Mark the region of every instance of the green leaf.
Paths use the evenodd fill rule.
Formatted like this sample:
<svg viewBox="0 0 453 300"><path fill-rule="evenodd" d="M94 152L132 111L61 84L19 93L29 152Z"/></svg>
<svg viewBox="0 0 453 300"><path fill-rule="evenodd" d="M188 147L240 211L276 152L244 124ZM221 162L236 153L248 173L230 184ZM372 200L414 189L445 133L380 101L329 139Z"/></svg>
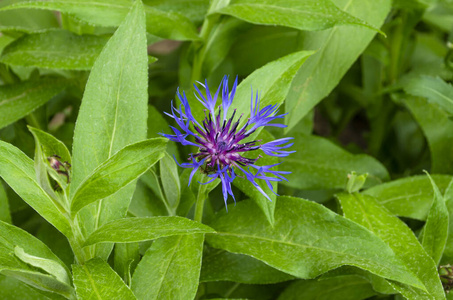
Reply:
<svg viewBox="0 0 453 300"><path fill-rule="evenodd" d="M99 55L91 71L85 90L74 133L71 195L94 170L125 146L146 139L147 107L148 98L147 91L148 74L147 70L148 64L144 11L140 1L135 1L133 8ZM79 213L79 218L83 233L87 236L103 224L115 219L125 217L135 187L133 183L117 193L92 205L88 206ZM102 245L99 249L95 249L96 255L107 259L113 245ZM102 1L97 3L108 5L114 5L118 2ZM79 1L76 6L88 11L89 6L84 6ZM109 10L101 13L104 17L110 14ZM51 4L55 2L46 2Z"/></svg>
<svg viewBox="0 0 453 300"><path fill-rule="evenodd" d="M23 248L16 246L14 249L14 254L20 259L24 262L33 266L39 268L52 275L59 281L70 285L69 277L66 269L61 263L51 259L47 259L31 255L25 252Z"/></svg>
<svg viewBox="0 0 453 300"><path fill-rule="evenodd" d="M0 86L0 129L24 117L48 101L68 86L68 82L57 78L46 78L44 77L37 80L26 81L14 84Z"/></svg>
<svg viewBox="0 0 453 300"><path fill-rule="evenodd" d="M184 15L192 21L200 24L204 19L209 6L209 0L167 0L163 1L159 0L145 0L144 4L166 12L177 12Z"/></svg>
<svg viewBox="0 0 453 300"><path fill-rule="evenodd" d="M162 184L163 191L165 194L165 198L167 202L169 207L174 211L179 204L181 193L181 189L178 171L178 168L173 158L168 153L164 153L163 157L159 162L160 173L160 177Z"/></svg>
<svg viewBox="0 0 453 300"><path fill-rule="evenodd" d="M313 51L300 51L288 55L267 64L251 74L238 85L235 95L235 101L233 105L237 110L237 115L245 114L241 120L241 125L245 124L250 113L251 86L253 89L254 93L259 92L260 98L260 107L264 107L268 105L280 105L285 99L289 91L291 83L296 73L309 56L313 54ZM233 113L231 109L230 115Z"/></svg>
<svg viewBox="0 0 453 300"><path fill-rule="evenodd" d="M33 288L12 277L8 277L0 274L0 299L17 300L48 300L49 298L45 296Z"/></svg>
<svg viewBox="0 0 453 300"><path fill-rule="evenodd" d="M136 298L132 292L115 272L111 268L106 262L98 258L90 259L85 265L72 265L73 270L74 282L78 298L82 300L89 299L106 299L104 300L117 299L132 300Z"/></svg>
<svg viewBox="0 0 453 300"><path fill-rule="evenodd" d="M61 12L70 14L87 23L100 26L111 27L115 27L121 24L131 7L133 2L126 0L99 0L94 2L90 0L78 0L80 1L64 0L36 1L22 0L18 0L11 4L1 7L0 11L13 10L21 8L37 8L47 10L56 10ZM150 33L164 38L186 40L191 40L198 39L196 28L184 15L173 12L164 11L151 7L145 6L147 28Z"/></svg>
<svg viewBox="0 0 453 300"><path fill-rule="evenodd" d="M92 172L80 185L71 198L71 211L74 217L78 211L89 204L112 195L132 182L145 172L165 155L165 148L168 140L163 138L155 138L136 143L125 147L112 156Z"/></svg>
<svg viewBox="0 0 453 300"><path fill-rule="evenodd" d="M421 76L419 77L410 79L404 87L405 92L414 96L423 97L427 98L429 102L436 103L449 114L453 114L453 86L445 81L438 77L426 76Z"/></svg>
<svg viewBox="0 0 453 300"><path fill-rule="evenodd" d="M65 193L70 179L70 172L65 176L60 174L51 167L49 159L56 159L69 169L71 165L71 157L69 151L63 143L51 135L43 131L29 126L28 128L33 135L35 140L35 167L37 180L40 185L49 195L55 199L59 199L50 183L48 173L57 182Z"/></svg>
<svg viewBox="0 0 453 300"><path fill-rule="evenodd" d="M179 13L172 11L163 11L149 6L145 6L146 18L146 24L148 32L154 35L164 38L168 39L181 40L199 40L197 30L194 24L186 17L185 13Z"/></svg>
<svg viewBox="0 0 453 300"><path fill-rule="evenodd" d="M199 233L210 233L215 232L212 228L186 218L173 216L171 217L155 217L127 218L121 219L110 222L104 225L90 235L85 244L87 246L99 243L111 242L120 243L126 243L153 240L162 237L177 235L187 235Z"/></svg>
<svg viewBox="0 0 453 300"><path fill-rule="evenodd" d="M86 70L90 70L101 51L108 40L110 36L79 35L63 30L52 30L23 36L7 46L4 50L0 58L0 62L11 65L18 66L30 66L42 68L53 69Z"/></svg>
<svg viewBox="0 0 453 300"><path fill-rule="evenodd" d="M142 180L137 181L135 192L129 207L128 214L131 216L138 217L159 216L163 216L168 214L167 209L163 201L158 198L148 187ZM140 178L142 179L147 173Z"/></svg>
<svg viewBox="0 0 453 300"><path fill-rule="evenodd" d="M70 286L57 280L52 276L34 271L30 271L10 269L2 270L2 274L15 278L35 288L43 291L48 293L51 298L61 299L63 297L57 297L60 295L64 296L64 298L71 299L75 299L74 289Z"/></svg>
<svg viewBox="0 0 453 300"><path fill-rule="evenodd" d="M434 195L432 186L429 179L425 176L418 175L420 176L415 176L403 178L375 186L361 193L375 197L378 202L385 207L392 213L396 215L421 220L425 220L432 205ZM432 175L433 180L435 181L441 192L445 191L449 183L453 177L445 175Z"/></svg>
<svg viewBox="0 0 453 300"><path fill-rule="evenodd" d="M204 234L195 234L193 235L184 235L163 238L153 242L151 246L147 251L137 267L132 279L132 283L131 287L138 300L144 299L148 300L153 299L194 299L197 292L200 272L204 238Z"/></svg>
<svg viewBox="0 0 453 300"><path fill-rule="evenodd" d="M281 166L281 170L293 172L287 176L289 182L282 182L282 184L301 189L345 189L349 172L354 171L360 174L365 173L369 173L365 186L375 185L389 178L388 172L382 164L372 157L362 154L355 155L349 153L326 139L321 137L299 134L294 137L295 146L291 147L297 151L286 158Z"/></svg>
<svg viewBox="0 0 453 300"><path fill-rule="evenodd" d="M451 146L453 143L453 121L449 119L448 114L437 105L430 103L425 99L413 97L407 97L404 102L420 126L428 142L431 154L431 173L453 173L453 151L451 151Z"/></svg>
<svg viewBox="0 0 453 300"><path fill-rule="evenodd" d="M423 284L409 272L405 266L398 260L392 250L382 241L373 234L359 225L336 214L319 204L298 198L284 197L279 197L277 203L275 211L275 225L271 226L263 215L259 213L258 208L252 201L240 201L235 207L229 206L229 213L219 213L214 222L210 224L217 233L205 235L207 242L216 248L224 249L230 252L245 254L263 261L267 264L281 271L304 279L315 278L321 274L344 265L351 265L361 268L379 276L414 286L423 289Z"/></svg>
<svg viewBox="0 0 453 300"><path fill-rule="evenodd" d="M423 234L421 240L421 242L425 250L433 259L437 266L441 260L443 252L445 248L447 240L449 225L449 213L444 198L436 184L428 173L427 173L432 185L434 192L434 198L433 203L429 211L425 225L423 229Z"/></svg>
<svg viewBox="0 0 453 300"><path fill-rule="evenodd" d="M2 182L0 182L0 221L1 221L12 224L11 223L11 217L9 205L8 198L3 186Z"/></svg>
<svg viewBox="0 0 453 300"><path fill-rule="evenodd" d="M285 111L290 114L284 119L288 127L286 133L290 130L318 103L330 93L353 63L365 49L376 33L375 31L361 27L347 27L335 26L334 28L321 32L303 32L301 39L305 49L313 49L318 51L307 62L294 79L285 104ZM354 16L357 17L378 28L382 25L391 9L391 0L368 1L356 0L334 0L333 3L341 9Z"/></svg>
<svg viewBox="0 0 453 300"><path fill-rule="evenodd" d="M453 179L452 179L445 192L444 197L449 214L449 224L447 240L446 245L444 250L444 254L442 258L441 264L447 264L453 261Z"/></svg>
<svg viewBox="0 0 453 300"><path fill-rule="evenodd" d="M227 14L254 24L275 25L285 26L307 31L326 29L338 25L343 25L350 24L359 25L378 30L365 22L341 10L329 0L306 0L302 1L292 0L277 1L267 0L231 0L228 5L214 12L216 13Z"/></svg>
<svg viewBox="0 0 453 300"><path fill-rule="evenodd" d="M296 281L286 288L277 300L315 299L320 300L340 299L345 300L360 300L369 298L376 294L372 287L368 281L360 277L352 275L345 276L341 276L322 280L302 280Z"/></svg>
<svg viewBox="0 0 453 300"><path fill-rule="evenodd" d="M119 243L115 244L114 257L114 268L116 272L120 275L125 283L129 286L131 285L131 277L137 265L140 260L140 254L139 243Z"/></svg>
<svg viewBox="0 0 453 300"><path fill-rule="evenodd" d="M40 240L19 228L9 224L0 221L0 256L0 270L3 274L14 277L39 289L55 292L68 296L72 293L72 289L69 283L69 271L61 260L43 243ZM40 269L46 273L36 272Z"/></svg>
<svg viewBox="0 0 453 300"><path fill-rule="evenodd" d="M222 250L209 248L209 250L203 254L203 260L200 277L200 282L221 281L229 281L250 284L271 284L294 279L295 277L277 270L258 260L246 255L232 253Z"/></svg>
<svg viewBox="0 0 453 300"><path fill-rule="evenodd" d="M251 182L243 178L236 178L233 185L240 189L244 194L254 200L264 213L270 224L274 224L274 214L275 206L277 199L276 195L270 190L264 180L255 180L259 185L267 194L271 200L267 199ZM267 165L273 165L278 163L278 158L274 156L269 156L262 153L263 157L259 158L256 165L260 166ZM256 140L261 140L263 144L275 140L275 138L268 132L263 129L257 137ZM273 189L277 194L277 182L272 182ZM254 153L250 155L252 156L244 155L246 157L252 158L256 158L259 154ZM271 168L274 170L278 170L278 166Z"/></svg>
<svg viewBox="0 0 453 300"><path fill-rule="evenodd" d="M236 116L244 114L241 120L240 126L245 124L250 114L250 110L251 88L253 88L254 93L259 92L260 98L260 107L264 107L268 105L280 105L285 99L290 87L291 82L297 71L309 56L314 53L311 51L300 51L288 55L269 63L255 71L239 84L235 94L233 106L237 111ZM195 119L204 119L204 113L201 104L193 98L196 101L191 101L192 111ZM234 112L230 108L229 117ZM259 129L256 134L260 131Z"/></svg>
<svg viewBox="0 0 453 300"><path fill-rule="evenodd" d="M29 33L38 32L50 29L59 27L57 19L53 13L49 11L44 11L36 9L19 9L12 11L4 11L0 12L0 31L5 32L12 31L16 31ZM8 1L3 1L0 6L4 6L2 4Z"/></svg>
<svg viewBox="0 0 453 300"><path fill-rule="evenodd" d="M36 180L35 170L33 165L33 161L17 148L0 140L0 175L17 194L44 218L64 234L69 237L72 233L68 220L65 216L66 212L62 205L50 198L48 194L41 188Z"/></svg>
<svg viewBox="0 0 453 300"><path fill-rule="evenodd" d="M424 285L427 290L415 289L404 284L390 282L395 289L401 293L408 299L443 299L445 298L442 286L438 276L436 265L429 255L425 252L412 231L406 224L390 213L371 196L358 194L341 194L336 196L340 200L345 216L370 230L386 243L393 251L400 262L406 266L408 270L407 273L417 277Z"/></svg>

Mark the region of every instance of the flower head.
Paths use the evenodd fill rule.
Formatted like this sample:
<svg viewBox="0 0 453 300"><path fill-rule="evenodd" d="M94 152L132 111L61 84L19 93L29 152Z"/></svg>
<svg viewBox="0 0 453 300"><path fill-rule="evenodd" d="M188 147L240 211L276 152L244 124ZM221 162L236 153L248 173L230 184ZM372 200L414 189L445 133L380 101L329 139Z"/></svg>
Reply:
<svg viewBox="0 0 453 300"><path fill-rule="evenodd" d="M277 123L269 123L275 120L283 118L286 114L278 115L278 105L269 105L261 109L258 92L254 98L252 89L251 106L251 115L244 125L240 126L243 115L236 117L236 109L233 110L231 117L227 118L229 109L233 102L237 86L237 76L230 92L228 85L228 79L226 75L213 96L210 91L207 82L198 84L204 89L205 93L201 92L198 86L194 83L195 91L195 96L205 107L205 118L200 124L194 117L185 93L176 92L181 104L178 109L171 104L171 113L165 113L175 120L180 129L170 126L174 134L161 134L171 140L182 144L195 146L199 149L197 153L190 154L189 162L180 164L177 162L180 167L192 169L189 181L189 185L197 169L203 172L212 179L203 184L211 182L218 178L221 180L225 204L229 195L234 196L230 185L236 177L241 177L250 181L266 198L271 200L255 180L264 180L270 189L274 193L271 182L286 180L283 175L291 172L270 170L279 164L263 166L255 165L261 155L251 158L243 157L244 153L262 149L265 155L284 157L296 151L290 151L282 150L294 145L287 142L293 138L283 138L263 144L258 141L243 142L260 127L268 126L283 127L287 126ZM221 90L221 103L217 105L218 97ZM250 172L250 167L256 170Z"/></svg>

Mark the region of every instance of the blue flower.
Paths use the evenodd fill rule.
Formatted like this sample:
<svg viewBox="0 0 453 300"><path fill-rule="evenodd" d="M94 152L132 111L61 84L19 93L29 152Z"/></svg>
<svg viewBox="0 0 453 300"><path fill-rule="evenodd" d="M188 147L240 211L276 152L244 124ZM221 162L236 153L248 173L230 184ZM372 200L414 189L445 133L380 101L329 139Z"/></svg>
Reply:
<svg viewBox="0 0 453 300"><path fill-rule="evenodd" d="M260 166L255 164L261 155L254 159L243 157L242 153L247 152L261 150L267 155L281 157L285 157L294 152L283 150L291 147L294 143L287 143L293 138L284 138L261 144L257 141L241 143L240 142L252 134L260 127L269 126L286 127L286 125L271 122L278 119L282 119L286 114L278 115L278 105L269 105L261 109L258 92L254 98L252 89L251 106L251 115L246 124L239 128L241 116L235 121L236 110L233 110L232 116L227 119L229 109L233 102L237 86L237 76L230 93L228 85L228 78L226 75L213 96L210 91L207 83L198 83L205 91L204 95L195 83L195 97L201 102L208 112L201 124L193 117L191 109L185 93L181 93L177 89L177 95L181 103L178 109L171 104L171 113L165 113L175 120L181 131L170 125L175 135L160 133L164 136L173 141L186 145L192 145L199 149L198 153L190 154L189 163L177 163L180 167L192 169L189 180L189 186L196 171L200 169L211 179L207 182L201 184L207 184L219 178L221 182L225 205L229 194L235 199L232 191L231 184L236 177L242 177L250 181L266 198L270 200L268 196L255 180L264 180L271 191L275 193L270 182L288 180L283 176L291 172L270 170L279 164ZM221 104L216 106L220 90L221 92ZM192 135L194 142L188 140ZM237 175L238 170L244 175ZM250 167L256 170L250 172Z"/></svg>

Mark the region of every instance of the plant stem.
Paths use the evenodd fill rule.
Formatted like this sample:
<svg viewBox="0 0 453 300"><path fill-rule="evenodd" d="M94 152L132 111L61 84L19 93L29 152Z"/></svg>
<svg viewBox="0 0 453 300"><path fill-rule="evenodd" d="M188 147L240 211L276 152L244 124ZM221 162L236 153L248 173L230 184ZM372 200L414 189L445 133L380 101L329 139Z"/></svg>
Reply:
<svg viewBox="0 0 453 300"><path fill-rule="evenodd" d="M200 184L198 192L195 210L194 220L198 222L202 223L202 220L204 208L204 204L207 197L206 193L207 187L207 185L204 185Z"/></svg>
<svg viewBox="0 0 453 300"><path fill-rule="evenodd" d="M84 264L87 259L87 256L83 246L84 242L84 238L77 223L77 220L70 217L69 220L73 235L70 237L68 237L68 240L75 256L76 262L78 264Z"/></svg>

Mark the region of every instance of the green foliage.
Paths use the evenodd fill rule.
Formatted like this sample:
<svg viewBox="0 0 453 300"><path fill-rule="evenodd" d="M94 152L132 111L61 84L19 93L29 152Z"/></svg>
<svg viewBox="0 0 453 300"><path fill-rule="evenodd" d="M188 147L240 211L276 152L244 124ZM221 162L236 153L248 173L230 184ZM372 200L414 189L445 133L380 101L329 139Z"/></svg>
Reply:
<svg viewBox="0 0 453 300"><path fill-rule="evenodd" d="M0 9L0 299L24 300L67 299L327 299L350 300L452 299L453 281L445 272L453 262L453 8L451 1L425 0L321 0L94 0L3 0ZM237 75L238 85L227 116L235 114L238 130L256 116L250 103L258 94L261 113L275 104L281 116L247 136L245 141L260 148L239 154L256 162L241 167L257 178L254 183L235 167L230 197L223 197L229 187L217 177L206 163L193 174L187 163L190 156L201 152L196 146L172 142L160 135L174 133L173 128L184 127L191 117L176 91L186 95L194 118L205 128L204 117L209 114L194 95L192 85L207 84L214 95L223 76L229 76L229 91ZM262 144L291 136L287 157L271 156ZM271 165L278 174L269 178L259 167ZM226 101L220 87L216 105ZM175 120L171 113L181 111L183 120ZM198 143L190 133L179 138Z"/></svg>

